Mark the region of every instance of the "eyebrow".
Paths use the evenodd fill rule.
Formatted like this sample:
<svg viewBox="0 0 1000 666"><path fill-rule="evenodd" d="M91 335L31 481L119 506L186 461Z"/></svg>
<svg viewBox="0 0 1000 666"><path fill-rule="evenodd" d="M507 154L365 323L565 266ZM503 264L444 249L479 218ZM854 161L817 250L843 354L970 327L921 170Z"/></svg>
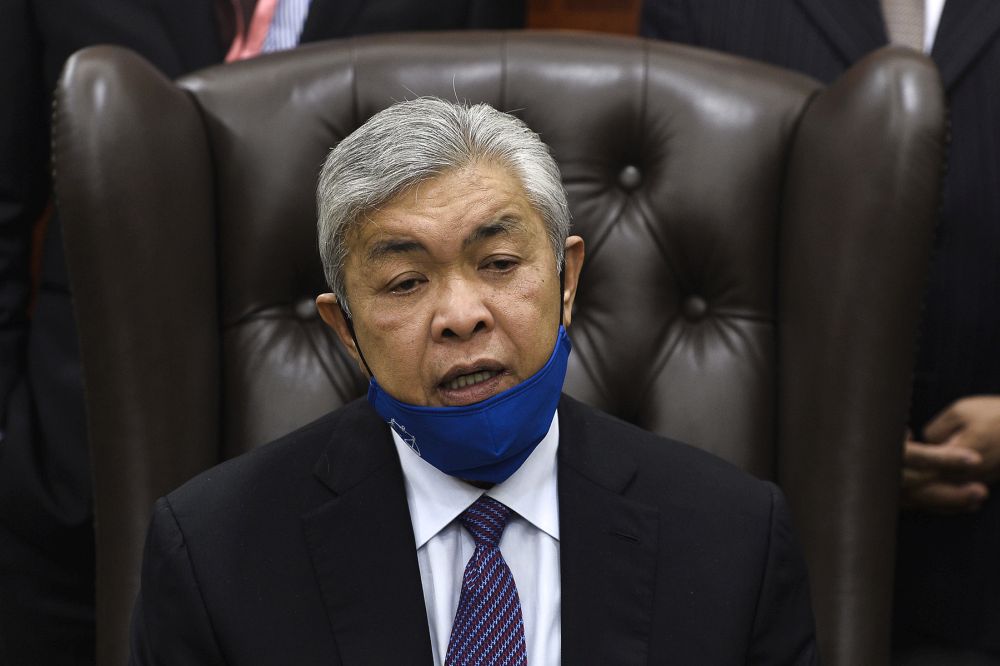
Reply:
<svg viewBox="0 0 1000 666"><path fill-rule="evenodd" d="M389 256L404 254L417 251L426 251L423 245L416 241L391 239L377 242L372 245L367 251L366 256L368 262L373 262L382 260Z"/></svg>
<svg viewBox="0 0 1000 666"><path fill-rule="evenodd" d="M462 243L463 249L478 242L503 234L510 234L524 229L523 221L518 217L507 214L478 226ZM425 246L418 241L409 239L386 239L374 243L366 253L367 262L375 262L383 260L387 257L415 252L427 252Z"/></svg>
<svg viewBox="0 0 1000 666"><path fill-rule="evenodd" d="M510 233L523 230L523 224L520 219L512 215L506 214L495 220L486 223L476 228L468 237L463 240L463 248L466 248L473 244L498 235Z"/></svg>

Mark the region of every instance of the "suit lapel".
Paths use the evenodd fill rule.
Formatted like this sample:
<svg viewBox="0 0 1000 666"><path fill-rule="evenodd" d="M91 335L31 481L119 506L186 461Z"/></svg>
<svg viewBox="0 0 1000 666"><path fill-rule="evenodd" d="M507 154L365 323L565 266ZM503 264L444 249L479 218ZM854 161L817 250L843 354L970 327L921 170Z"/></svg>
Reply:
<svg viewBox="0 0 1000 666"><path fill-rule="evenodd" d="M559 490L562 615L562 661L567 664L590 663L612 663L623 666L647 663L658 541L658 510L626 499L622 494L636 474L636 462L615 450L614 443L601 438L601 428L585 424L590 412L565 396L559 406L560 436L558 479Z"/></svg>
<svg viewBox="0 0 1000 666"><path fill-rule="evenodd" d="M940 69L945 88L949 90L962 74L976 59L989 42L1000 30L1000 3L995 0L949 0L945 5L937 33L935 37L932 55Z"/></svg>
<svg viewBox="0 0 1000 666"><path fill-rule="evenodd" d="M303 517L305 535L343 665L354 666L432 663L431 648L415 545L401 469L388 430L378 417L366 406L352 411L338 427L330 445L317 464L315 474L335 495L327 502Z"/></svg>
<svg viewBox="0 0 1000 666"><path fill-rule="evenodd" d="M352 35L351 28L354 24L359 13L363 7L363 0L312 0L300 38L300 43L308 42Z"/></svg>
<svg viewBox="0 0 1000 666"><path fill-rule="evenodd" d="M225 48L222 43L215 15L214 3L203 0L157 0L156 9L182 64L182 72L189 72L222 62L225 56Z"/></svg>
<svg viewBox="0 0 1000 666"><path fill-rule="evenodd" d="M878 0L792 0L796 1L844 59L845 66L849 66L869 52L886 44L888 40L885 26Z"/></svg>

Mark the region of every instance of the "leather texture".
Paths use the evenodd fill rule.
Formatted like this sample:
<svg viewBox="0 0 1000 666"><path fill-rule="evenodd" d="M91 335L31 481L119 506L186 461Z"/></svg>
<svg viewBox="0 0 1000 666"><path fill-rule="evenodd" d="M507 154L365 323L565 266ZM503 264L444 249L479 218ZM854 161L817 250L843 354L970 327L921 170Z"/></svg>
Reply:
<svg viewBox="0 0 1000 666"><path fill-rule="evenodd" d="M424 94L486 103L516 113L549 144L561 168L577 232L588 245L571 332L574 348L564 389L576 398L649 430L697 445L785 489L809 565L821 649L829 664L882 663L887 657L901 426L905 422L914 337L943 161L944 105L939 76L924 57L890 47L865 59L828 88L796 73L697 49L634 39L566 33L481 33L364 37L318 45L190 75L173 84L133 54L107 46L80 52L69 62L58 89L54 137L56 180L80 331L96 486L99 639L108 655L124 637L136 588L144 525L155 499L205 467L281 435L362 393L365 382L316 315L311 299L325 289L315 241L315 183L325 152L372 114L397 100Z"/></svg>

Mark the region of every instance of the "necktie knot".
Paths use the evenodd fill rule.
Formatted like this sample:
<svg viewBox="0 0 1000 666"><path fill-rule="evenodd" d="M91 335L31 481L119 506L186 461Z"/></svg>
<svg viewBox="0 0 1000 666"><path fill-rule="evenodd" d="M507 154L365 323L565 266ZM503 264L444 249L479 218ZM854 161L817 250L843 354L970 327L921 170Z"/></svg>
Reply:
<svg viewBox="0 0 1000 666"><path fill-rule="evenodd" d="M501 502L484 495L460 515L459 520L465 528L472 536L477 546L497 547L511 513L510 509Z"/></svg>
<svg viewBox="0 0 1000 666"><path fill-rule="evenodd" d="M881 0L883 12L888 34L892 43L903 45L918 51L923 50L925 25L925 0Z"/></svg>

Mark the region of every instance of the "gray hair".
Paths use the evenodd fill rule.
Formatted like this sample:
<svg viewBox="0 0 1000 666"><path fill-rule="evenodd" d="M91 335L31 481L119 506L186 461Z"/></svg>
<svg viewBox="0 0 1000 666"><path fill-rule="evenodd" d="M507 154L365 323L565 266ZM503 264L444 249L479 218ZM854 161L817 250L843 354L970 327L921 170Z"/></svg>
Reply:
<svg viewBox="0 0 1000 666"><path fill-rule="evenodd" d="M563 260L565 241L569 233L570 215L558 168L548 149L539 136L518 119L484 104L469 106L430 97L423 97L392 105L373 116L331 150L321 171L317 193L319 247L327 282L343 308L348 311L343 271L347 255L346 233L359 221L366 218L407 189L448 172L482 161L491 162L508 169L519 179L529 201L543 220L559 267Z"/></svg>

